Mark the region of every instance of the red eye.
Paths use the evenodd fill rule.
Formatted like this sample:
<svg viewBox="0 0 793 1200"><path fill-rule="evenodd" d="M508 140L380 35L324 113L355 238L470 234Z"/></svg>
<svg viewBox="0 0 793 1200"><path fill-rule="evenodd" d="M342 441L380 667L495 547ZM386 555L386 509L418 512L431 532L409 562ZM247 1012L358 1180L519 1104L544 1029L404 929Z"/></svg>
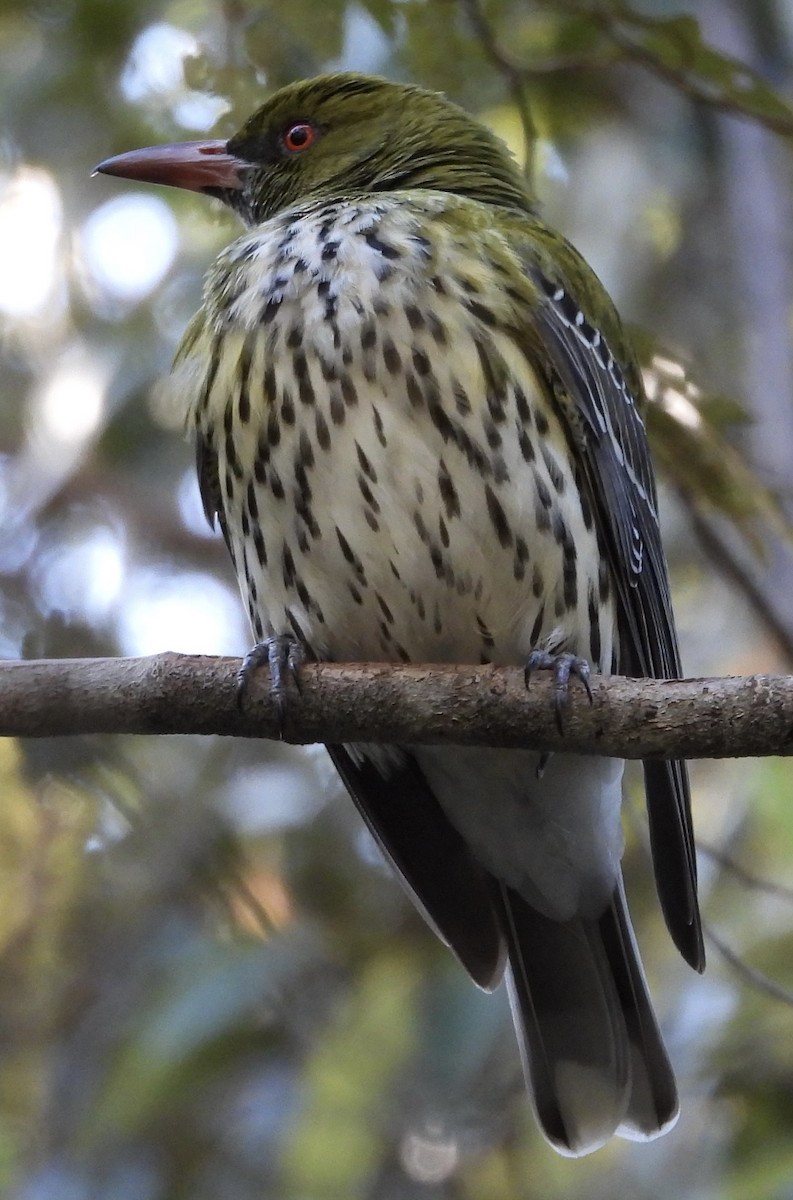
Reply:
<svg viewBox="0 0 793 1200"><path fill-rule="evenodd" d="M312 124L305 122L298 122L286 128L282 138L285 149L292 153L298 153L305 150L313 144L318 135L317 129Z"/></svg>

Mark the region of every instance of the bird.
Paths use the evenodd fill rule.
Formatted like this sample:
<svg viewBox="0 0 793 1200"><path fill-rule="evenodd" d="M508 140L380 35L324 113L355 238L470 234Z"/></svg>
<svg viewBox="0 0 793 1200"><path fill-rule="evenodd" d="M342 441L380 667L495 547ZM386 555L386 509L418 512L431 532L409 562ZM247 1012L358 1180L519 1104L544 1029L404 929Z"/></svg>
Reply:
<svg viewBox="0 0 793 1200"><path fill-rule="evenodd" d="M242 676L267 660L279 697L303 661L486 663L552 671L558 696L589 674L679 678L681 667L658 517L657 493L643 419L644 393L638 362L609 295L577 250L543 221L523 173L500 138L440 92L343 71L298 81L272 93L232 137L131 150L100 163L99 173L195 191L222 200L245 227L208 270L202 303L179 345L168 385L195 439L198 476L206 517L223 532L256 641ZM479 987L492 991L505 975L529 1094L542 1134L564 1156L590 1154L615 1135L648 1141L672 1127L680 1111L676 1083L651 1002L628 910L622 875L622 761L601 757L482 746L328 745L336 769L376 841L427 921ZM686 763L672 760L643 763L655 884L671 938L694 970L705 968Z"/></svg>

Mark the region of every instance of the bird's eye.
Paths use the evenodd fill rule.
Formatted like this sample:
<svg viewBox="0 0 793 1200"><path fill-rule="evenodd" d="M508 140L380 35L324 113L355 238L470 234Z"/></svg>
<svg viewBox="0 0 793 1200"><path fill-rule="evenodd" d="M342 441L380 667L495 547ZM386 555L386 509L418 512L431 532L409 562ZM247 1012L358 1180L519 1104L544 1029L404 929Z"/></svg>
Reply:
<svg viewBox="0 0 793 1200"><path fill-rule="evenodd" d="M298 122L287 127L283 134L282 140L285 149L291 153L298 153L305 150L313 144L318 135L317 129L311 124L307 122Z"/></svg>

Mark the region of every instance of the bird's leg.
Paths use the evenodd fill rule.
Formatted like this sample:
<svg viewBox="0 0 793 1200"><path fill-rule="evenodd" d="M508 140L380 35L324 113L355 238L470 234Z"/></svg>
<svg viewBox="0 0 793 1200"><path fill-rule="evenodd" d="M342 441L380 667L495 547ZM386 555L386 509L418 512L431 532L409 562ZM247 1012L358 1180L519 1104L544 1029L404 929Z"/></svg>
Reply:
<svg viewBox="0 0 793 1200"><path fill-rule="evenodd" d="M292 634L273 635L255 645L245 655L237 676L237 701L240 706L253 676L262 665L268 664L270 679L270 689L277 708L280 734L283 738L288 695L288 686L290 679L300 692L299 668L305 661L306 655L303 646Z"/></svg>
<svg viewBox="0 0 793 1200"><path fill-rule="evenodd" d="M593 700L589 679L591 671L589 662L584 658L569 652L553 653L541 650L535 650L530 653L524 668L525 686L529 687L531 674L539 669L553 672L554 686L554 700L557 726L560 733L564 733L564 718L569 702L569 681L571 676L578 678L584 686L590 705Z"/></svg>

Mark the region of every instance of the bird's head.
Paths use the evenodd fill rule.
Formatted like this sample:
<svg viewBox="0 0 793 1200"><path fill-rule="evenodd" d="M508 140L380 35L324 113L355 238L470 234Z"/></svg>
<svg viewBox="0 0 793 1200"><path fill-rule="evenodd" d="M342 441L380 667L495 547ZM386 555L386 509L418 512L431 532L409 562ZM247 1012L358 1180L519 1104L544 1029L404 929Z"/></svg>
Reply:
<svg viewBox="0 0 793 1200"><path fill-rule="evenodd" d="M230 205L248 225L258 224L293 204L384 191L428 188L466 195L484 202L527 210L531 205L524 180L502 141L439 93L353 73L339 73L298 82L275 93L228 141L189 142L138 150L106 160L95 169L102 173L210 193Z"/></svg>

